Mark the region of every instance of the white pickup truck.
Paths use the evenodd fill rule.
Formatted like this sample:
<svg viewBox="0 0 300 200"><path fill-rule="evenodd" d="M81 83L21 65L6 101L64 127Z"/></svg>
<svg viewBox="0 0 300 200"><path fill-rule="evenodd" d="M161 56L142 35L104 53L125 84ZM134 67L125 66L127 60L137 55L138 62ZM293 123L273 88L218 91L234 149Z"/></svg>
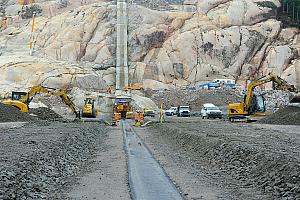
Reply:
<svg viewBox="0 0 300 200"><path fill-rule="evenodd" d="M166 115L170 116L178 114L177 113L177 107L171 107L170 109L166 110Z"/></svg>
<svg viewBox="0 0 300 200"><path fill-rule="evenodd" d="M179 106L177 109L177 116L180 117L190 117L190 107L188 106Z"/></svg>

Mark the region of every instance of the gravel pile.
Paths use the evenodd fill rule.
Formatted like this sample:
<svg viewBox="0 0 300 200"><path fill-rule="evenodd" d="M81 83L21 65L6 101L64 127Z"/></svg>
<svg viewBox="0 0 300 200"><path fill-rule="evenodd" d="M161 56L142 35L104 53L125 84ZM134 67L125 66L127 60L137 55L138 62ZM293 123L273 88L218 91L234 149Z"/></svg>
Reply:
<svg viewBox="0 0 300 200"><path fill-rule="evenodd" d="M0 122L8 122L21 121L25 122L34 120L34 117L31 116L27 113L23 113L21 112L16 108L10 105L7 105L0 103Z"/></svg>
<svg viewBox="0 0 300 200"><path fill-rule="evenodd" d="M28 124L24 127L17 129L1 130L0 153L0 199L63 199L55 196L67 185L67 178L77 174L88 165L91 160L95 155L97 150L95 147L105 139L106 135L105 128L98 123L68 123L43 121Z"/></svg>
<svg viewBox="0 0 300 200"><path fill-rule="evenodd" d="M43 107L39 107L41 108L34 108L30 109L30 113L35 115L39 118L37 119L46 120L57 120L62 119L62 116L61 116L49 108Z"/></svg>
<svg viewBox="0 0 300 200"><path fill-rule="evenodd" d="M271 124L288 125L300 125L300 107L292 106L288 106L284 108L282 108L280 109L273 114L267 117L260 120L259 123Z"/></svg>

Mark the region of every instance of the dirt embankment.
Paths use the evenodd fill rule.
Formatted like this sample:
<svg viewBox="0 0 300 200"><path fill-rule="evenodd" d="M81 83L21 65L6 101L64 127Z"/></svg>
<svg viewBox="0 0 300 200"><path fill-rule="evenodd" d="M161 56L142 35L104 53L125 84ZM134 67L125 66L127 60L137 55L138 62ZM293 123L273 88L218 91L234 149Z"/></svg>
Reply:
<svg viewBox="0 0 300 200"><path fill-rule="evenodd" d="M28 113L24 113L19 111L16 107L9 105L7 105L0 103L0 122L27 122L39 120L49 120L53 121L58 120L58 121L64 118L49 108L44 107L36 108L31 108Z"/></svg>
<svg viewBox="0 0 300 200"><path fill-rule="evenodd" d="M290 125L300 125L300 107L292 106L287 106L289 107L282 108L277 111L273 114L260 120L259 123L271 124Z"/></svg>
<svg viewBox="0 0 300 200"><path fill-rule="evenodd" d="M68 123L43 121L27 124L21 128L1 129L0 134L1 138L0 143L0 199L63 199L59 194L64 187L68 184L68 178L76 176L81 170L91 162L91 160L102 147L98 145L104 141L107 136L105 127L97 123Z"/></svg>
<svg viewBox="0 0 300 200"><path fill-rule="evenodd" d="M190 172L195 176L203 173L222 188L227 190L233 197L233 199L244 199L248 200L259 199L300 199L300 137L297 127L279 127L275 129L258 124L232 124L222 121L213 121L199 120L195 118L193 119L172 119L174 122L161 125L155 125L148 129L152 134L151 144L155 144L155 148L159 152L171 152L168 156L182 165L191 167Z"/></svg>
<svg viewBox="0 0 300 200"><path fill-rule="evenodd" d="M236 91L228 89L212 90L207 90L203 89L199 90L184 90L176 89L174 90L159 91L147 90L145 93L146 96L150 98L158 105L163 104L163 108L166 109L170 108L171 106L188 105L190 106L192 111L197 111L201 110L201 106L205 103L212 103L218 106L224 106L230 104L228 103L233 103L242 101L242 97L237 95Z"/></svg>

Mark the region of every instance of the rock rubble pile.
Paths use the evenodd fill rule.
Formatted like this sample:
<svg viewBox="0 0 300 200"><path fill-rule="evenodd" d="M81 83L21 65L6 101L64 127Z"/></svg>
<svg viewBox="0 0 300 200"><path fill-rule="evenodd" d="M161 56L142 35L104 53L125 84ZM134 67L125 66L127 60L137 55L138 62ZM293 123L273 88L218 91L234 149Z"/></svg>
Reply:
<svg viewBox="0 0 300 200"><path fill-rule="evenodd" d="M43 107L39 107L41 108L34 108L30 109L30 113L36 115L38 119L43 120L57 120L62 119L62 116L61 116L49 108Z"/></svg>

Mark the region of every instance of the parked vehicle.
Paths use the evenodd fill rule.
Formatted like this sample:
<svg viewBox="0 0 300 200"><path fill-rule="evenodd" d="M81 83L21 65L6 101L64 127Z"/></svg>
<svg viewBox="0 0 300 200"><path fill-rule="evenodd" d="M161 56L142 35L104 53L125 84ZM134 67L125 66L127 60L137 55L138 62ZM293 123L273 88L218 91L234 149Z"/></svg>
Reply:
<svg viewBox="0 0 300 200"><path fill-rule="evenodd" d="M166 110L166 115L169 116L176 115L177 113L177 107L171 107L170 109Z"/></svg>
<svg viewBox="0 0 300 200"><path fill-rule="evenodd" d="M222 119L223 115L222 111L216 106L214 104L208 103L206 104L204 104L201 110L201 115L202 119L207 118L207 119L211 118L215 119L216 118Z"/></svg>
<svg viewBox="0 0 300 200"><path fill-rule="evenodd" d="M236 87L236 85L235 80L229 79L215 79L211 82L217 83L221 86L219 87L225 87L235 89Z"/></svg>
<svg viewBox="0 0 300 200"><path fill-rule="evenodd" d="M148 109L143 109L144 116L156 117L155 116L155 110L151 108L146 108Z"/></svg>
<svg viewBox="0 0 300 200"><path fill-rule="evenodd" d="M190 117L190 110L189 106L178 106L177 111L177 116L180 117Z"/></svg>

